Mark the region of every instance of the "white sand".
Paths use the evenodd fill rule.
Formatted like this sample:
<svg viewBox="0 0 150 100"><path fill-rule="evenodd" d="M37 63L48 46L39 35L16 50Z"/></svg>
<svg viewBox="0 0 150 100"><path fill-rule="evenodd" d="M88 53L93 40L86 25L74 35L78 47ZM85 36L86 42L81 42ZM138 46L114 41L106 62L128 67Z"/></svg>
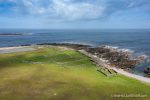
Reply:
<svg viewBox="0 0 150 100"><path fill-rule="evenodd" d="M18 47L4 47L0 48L0 50L8 50L12 49L23 48L20 46Z"/></svg>
<svg viewBox="0 0 150 100"><path fill-rule="evenodd" d="M18 52L22 52L35 50L35 48L31 46L20 46L16 47L6 47L0 48L0 54L9 53Z"/></svg>

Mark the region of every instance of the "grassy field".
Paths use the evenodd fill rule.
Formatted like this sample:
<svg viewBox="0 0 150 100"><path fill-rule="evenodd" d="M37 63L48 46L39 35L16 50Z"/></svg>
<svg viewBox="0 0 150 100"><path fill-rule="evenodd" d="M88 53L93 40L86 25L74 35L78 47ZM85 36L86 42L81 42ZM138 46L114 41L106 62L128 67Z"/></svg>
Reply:
<svg viewBox="0 0 150 100"><path fill-rule="evenodd" d="M55 47L49 48L42 48L34 51L18 53L4 54L0 54L0 100L109 100L113 99L116 100L114 96L118 94L123 95L127 94L128 95L140 95L146 97L136 98L118 98L116 99L127 100L149 100L150 96L150 85L148 84L142 83L136 80L120 75L116 75L111 77L107 77L101 73L97 71L96 65L91 62L89 58L73 50L66 50Z"/></svg>

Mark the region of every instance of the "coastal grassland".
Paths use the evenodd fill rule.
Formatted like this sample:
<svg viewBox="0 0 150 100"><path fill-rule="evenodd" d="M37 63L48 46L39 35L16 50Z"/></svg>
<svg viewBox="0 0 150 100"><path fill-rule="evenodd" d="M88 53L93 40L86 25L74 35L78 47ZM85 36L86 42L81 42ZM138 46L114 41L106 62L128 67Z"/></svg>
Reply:
<svg viewBox="0 0 150 100"><path fill-rule="evenodd" d="M6 54L0 54L0 100L112 100L116 100L112 96L116 94L134 94L147 95L143 98L119 98L122 100L124 99L131 100L135 99L140 100L148 100L150 96L150 84L142 83L136 80L120 75L109 77L104 76L103 74L97 71L96 66L89 58L73 50L69 50L63 49L56 47L44 48L38 49L34 51Z"/></svg>

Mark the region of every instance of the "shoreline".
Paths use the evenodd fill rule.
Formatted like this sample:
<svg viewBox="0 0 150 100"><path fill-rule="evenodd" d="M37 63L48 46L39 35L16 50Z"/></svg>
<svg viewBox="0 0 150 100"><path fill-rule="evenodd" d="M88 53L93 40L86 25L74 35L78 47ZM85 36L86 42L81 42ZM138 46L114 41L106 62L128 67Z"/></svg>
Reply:
<svg viewBox="0 0 150 100"><path fill-rule="evenodd" d="M84 50L79 50L79 52L91 58L94 62L100 66L107 67L105 68L111 69L117 72L118 73L128 77L136 79L142 82L150 83L150 78L138 75L125 71L124 70L119 68L113 67L109 65L105 62L104 61L103 59L89 53Z"/></svg>
<svg viewBox="0 0 150 100"><path fill-rule="evenodd" d="M23 52L32 51L36 49L32 46L14 46L12 47L0 47L0 54L14 53L17 52Z"/></svg>
<svg viewBox="0 0 150 100"><path fill-rule="evenodd" d="M28 46L12 46L8 47L0 47L0 50L7 50L20 48L26 47L30 47Z"/></svg>
<svg viewBox="0 0 150 100"><path fill-rule="evenodd" d="M104 60L101 58L87 52L83 49L79 49L79 50L75 48L73 48L63 45L48 45L49 46L53 46L62 47L68 48L71 49L69 48L76 50L82 54L86 55L86 56L91 58L94 62L100 66L108 68L113 70L120 74L121 74L128 77L133 78L142 82L146 83L150 83L150 78L134 74L119 68L113 67L106 63L105 60ZM8 53L21 52L31 51L36 50L34 46L44 46L45 45L41 45L31 45L27 46L21 46L5 47L0 47L0 54ZM48 46L46 44L45 46Z"/></svg>

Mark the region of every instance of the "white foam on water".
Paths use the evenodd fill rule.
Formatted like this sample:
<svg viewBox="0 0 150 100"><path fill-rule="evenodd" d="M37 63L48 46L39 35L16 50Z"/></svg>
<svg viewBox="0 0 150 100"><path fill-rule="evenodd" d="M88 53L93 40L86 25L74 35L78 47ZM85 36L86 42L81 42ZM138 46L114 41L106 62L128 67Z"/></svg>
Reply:
<svg viewBox="0 0 150 100"><path fill-rule="evenodd" d="M142 53L135 53L133 50L129 49L124 49L123 47L123 49L116 46L104 45L104 48L107 48L113 50L117 50L115 51L126 53L131 54L130 59L136 59L141 57L142 58L146 60L147 59L149 59L148 61L150 61L150 59L147 55ZM100 45L100 47L101 47L101 46Z"/></svg>
<svg viewBox="0 0 150 100"><path fill-rule="evenodd" d="M104 48L113 49L119 52L125 52L134 53L134 51L129 49L122 49L116 46L113 46L105 45Z"/></svg>
<svg viewBox="0 0 150 100"><path fill-rule="evenodd" d="M134 53L134 51L129 49L118 49L119 51L124 52Z"/></svg>

